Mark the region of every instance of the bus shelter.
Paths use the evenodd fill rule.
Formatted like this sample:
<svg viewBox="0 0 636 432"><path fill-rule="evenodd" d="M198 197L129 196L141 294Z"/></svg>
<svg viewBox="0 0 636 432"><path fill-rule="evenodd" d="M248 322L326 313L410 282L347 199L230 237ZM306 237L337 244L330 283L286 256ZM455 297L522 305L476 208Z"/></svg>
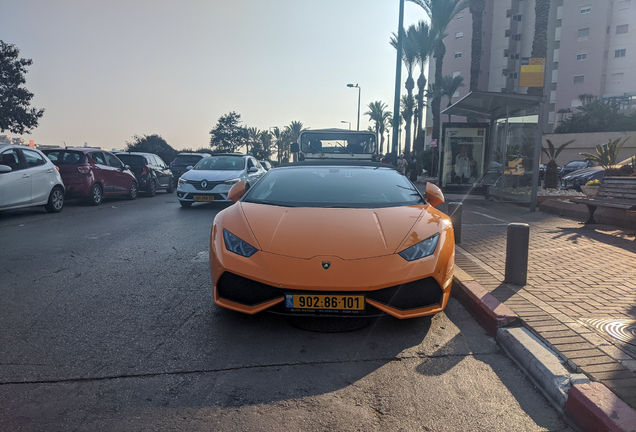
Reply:
<svg viewBox="0 0 636 432"><path fill-rule="evenodd" d="M542 134L539 128L539 112L543 96L537 95L488 92L471 92L459 101L442 111L442 115L464 116L476 122L470 123L444 123L440 151L439 184L443 187L452 187L461 184L471 188L484 187L487 195L506 202L536 203L536 195L539 182L539 163Z"/></svg>

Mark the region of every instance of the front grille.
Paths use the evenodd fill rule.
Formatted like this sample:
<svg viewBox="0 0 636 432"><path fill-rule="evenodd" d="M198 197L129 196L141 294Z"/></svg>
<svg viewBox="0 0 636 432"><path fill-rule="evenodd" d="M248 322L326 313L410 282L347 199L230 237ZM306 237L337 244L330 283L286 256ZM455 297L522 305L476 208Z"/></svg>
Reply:
<svg viewBox="0 0 636 432"><path fill-rule="evenodd" d="M214 182L208 181L206 187L201 186L202 181L196 181L188 180L187 182L195 187L195 189L200 190L210 190L214 189L217 185L222 184L225 182Z"/></svg>
<svg viewBox="0 0 636 432"><path fill-rule="evenodd" d="M377 301L391 307L401 310L406 310L422 308L438 304L441 302L443 292L440 286L434 278L431 277L419 280L396 286L390 287L376 291L372 291L367 294L367 298Z"/></svg>
<svg viewBox="0 0 636 432"><path fill-rule="evenodd" d="M250 306L254 306L261 303L283 296L284 292L277 288L258 282L228 272L224 272L217 283L217 291L219 296L228 300Z"/></svg>

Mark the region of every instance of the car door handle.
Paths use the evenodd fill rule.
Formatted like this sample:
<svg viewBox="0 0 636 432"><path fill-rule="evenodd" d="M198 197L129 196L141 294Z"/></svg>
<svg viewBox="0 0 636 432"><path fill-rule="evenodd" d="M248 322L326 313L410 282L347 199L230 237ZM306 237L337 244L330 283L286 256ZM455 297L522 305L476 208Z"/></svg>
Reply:
<svg viewBox="0 0 636 432"><path fill-rule="evenodd" d="M52 173L53 171L53 169L49 169L45 172L48 173Z"/></svg>
<svg viewBox="0 0 636 432"><path fill-rule="evenodd" d="M28 178L31 176L28 174L23 174L22 178Z"/></svg>

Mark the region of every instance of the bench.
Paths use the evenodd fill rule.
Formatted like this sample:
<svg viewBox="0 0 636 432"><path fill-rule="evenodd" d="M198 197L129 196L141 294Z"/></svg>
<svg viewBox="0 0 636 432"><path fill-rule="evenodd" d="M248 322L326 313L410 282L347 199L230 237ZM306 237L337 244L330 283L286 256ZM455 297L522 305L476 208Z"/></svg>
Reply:
<svg viewBox="0 0 636 432"><path fill-rule="evenodd" d="M636 210L636 177L604 177L602 180L596 195L591 197L572 199L571 202L586 204L589 211L589 217L585 224L595 224L594 213L597 207L606 207L627 210Z"/></svg>

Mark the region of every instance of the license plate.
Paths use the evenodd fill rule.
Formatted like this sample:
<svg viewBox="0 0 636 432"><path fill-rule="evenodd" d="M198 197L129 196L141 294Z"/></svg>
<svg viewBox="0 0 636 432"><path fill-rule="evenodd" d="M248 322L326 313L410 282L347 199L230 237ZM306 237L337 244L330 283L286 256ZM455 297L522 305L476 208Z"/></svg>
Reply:
<svg viewBox="0 0 636 432"><path fill-rule="evenodd" d="M204 195L206 196L196 195L194 197L195 201L208 201L206 202L214 201L214 196L212 196Z"/></svg>
<svg viewBox="0 0 636 432"><path fill-rule="evenodd" d="M286 294L286 308L291 309L322 310L347 311L364 311L365 303L363 295L337 295L297 294Z"/></svg>

